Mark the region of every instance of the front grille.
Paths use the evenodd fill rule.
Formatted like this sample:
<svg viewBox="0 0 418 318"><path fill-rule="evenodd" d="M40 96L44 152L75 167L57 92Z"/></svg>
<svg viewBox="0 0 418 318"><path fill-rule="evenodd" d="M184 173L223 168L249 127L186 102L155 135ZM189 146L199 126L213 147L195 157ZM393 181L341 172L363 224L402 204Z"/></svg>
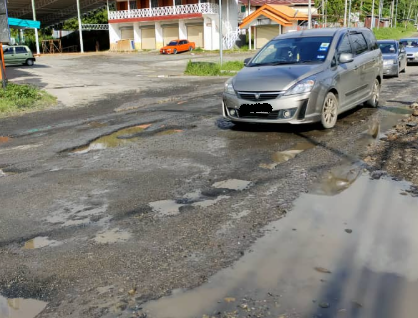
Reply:
<svg viewBox="0 0 418 318"><path fill-rule="evenodd" d="M276 98L282 94L282 92L238 92L239 95L241 99L243 99L253 101L262 101L271 100Z"/></svg>
<svg viewBox="0 0 418 318"><path fill-rule="evenodd" d="M414 57L414 54L407 54L407 57Z"/></svg>
<svg viewBox="0 0 418 318"><path fill-rule="evenodd" d="M273 111L269 113L246 113L241 115L241 113L239 113L239 117L241 118L254 119L269 119L273 120L275 119L279 119L279 111Z"/></svg>

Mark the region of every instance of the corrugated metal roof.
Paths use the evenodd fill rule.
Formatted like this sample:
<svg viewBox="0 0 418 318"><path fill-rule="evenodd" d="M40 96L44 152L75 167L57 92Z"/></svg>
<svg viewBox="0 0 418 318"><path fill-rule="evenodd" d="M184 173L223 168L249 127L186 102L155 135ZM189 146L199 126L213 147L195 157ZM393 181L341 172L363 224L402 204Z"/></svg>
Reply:
<svg viewBox="0 0 418 318"><path fill-rule="evenodd" d="M44 27L56 24L70 18L77 16L77 9L76 0L35 0L36 12L36 20L41 21L41 27ZM31 0L8 0L7 7L8 5L8 16L14 18L26 19L30 20L33 19ZM81 14L98 8L106 6L106 0L80 0L80 4Z"/></svg>
<svg viewBox="0 0 418 318"><path fill-rule="evenodd" d="M269 4L286 5L292 5L296 4L297 5L304 4L308 5L308 0L250 0L251 7L252 6L261 6L265 4ZM239 0L239 3L246 5L248 5L248 0Z"/></svg>

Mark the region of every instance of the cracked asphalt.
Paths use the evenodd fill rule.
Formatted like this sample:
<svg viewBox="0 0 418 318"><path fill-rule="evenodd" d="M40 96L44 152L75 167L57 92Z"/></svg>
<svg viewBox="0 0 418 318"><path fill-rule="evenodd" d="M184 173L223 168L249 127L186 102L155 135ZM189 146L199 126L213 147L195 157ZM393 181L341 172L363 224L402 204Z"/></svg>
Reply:
<svg viewBox="0 0 418 318"><path fill-rule="evenodd" d="M220 102L224 78L206 78L176 77L160 78L139 91L132 91L132 83L121 92L108 91L103 97L76 98L78 107L62 107L14 117L0 119L0 136L7 137L0 140L0 294L7 299L27 298L45 301L47 305L37 317L108 317L140 315L143 304L170 294L179 289L190 289L202 285L213 275L245 255L256 239L264 235L265 226L292 213L293 202L303 193L309 192L329 170L342 164L359 162L372 138L375 123L387 130L406 115L395 110L417 101L418 67L411 66L402 77L384 80L380 107L376 109L359 107L343 115L333 130L322 130L316 125L297 126L253 125L238 128L221 117ZM298 150L301 143L311 145L271 166L277 158L274 153ZM86 65L92 57L77 57ZM74 87L64 94L76 94L78 88ZM121 65L130 57L121 56ZM170 100L173 94L182 98ZM120 57L114 56L112 64Z"/></svg>

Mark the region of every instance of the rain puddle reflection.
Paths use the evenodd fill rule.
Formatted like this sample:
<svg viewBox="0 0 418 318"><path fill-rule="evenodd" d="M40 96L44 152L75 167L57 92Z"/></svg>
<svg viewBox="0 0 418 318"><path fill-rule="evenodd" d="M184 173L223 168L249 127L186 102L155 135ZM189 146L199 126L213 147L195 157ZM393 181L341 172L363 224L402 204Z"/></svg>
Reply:
<svg viewBox="0 0 418 318"><path fill-rule="evenodd" d="M411 184L385 179L373 180L367 175L357 175L357 172L348 170L343 176L342 187L345 191L323 191L332 195L303 194L295 202L293 211L284 218L267 226L265 236L256 241L251 250L231 267L223 270L211 277L209 282L195 289L178 293L146 304L143 308L149 317L168 318L209 317L310 317L343 317L416 318L418 307L416 296L418 292L418 214L418 197L399 195Z"/></svg>
<svg viewBox="0 0 418 318"><path fill-rule="evenodd" d="M143 124L145 125L140 125L126 128L119 130L108 135L103 136L91 142L90 144L83 146L77 148L72 151L73 153L82 154L86 153L93 150L100 150L104 149L117 147L135 140L137 137L135 135L142 131L150 126L150 124Z"/></svg>
<svg viewBox="0 0 418 318"><path fill-rule="evenodd" d="M288 150L275 152L271 157L271 158L273 162L271 163L263 163L259 165L261 168L268 169L273 169L278 165L296 157L296 156L304 151L315 147L316 145L310 142L305 141L307 142L301 142L296 144L295 146Z"/></svg>
<svg viewBox="0 0 418 318"><path fill-rule="evenodd" d="M23 298L8 299L0 295L0 318L34 318L46 307L47 303L45 302L33 299L21 299Z"/></svg>
<svg viewBox="0 0 418 318"><path fill-rule="evenodd" d="M36 249L50 246L53 247L58 246L62 244L62 242L57 241L53 240L49 240L48 237L36 237L26 242L25 243L23 249Z"/></svg>

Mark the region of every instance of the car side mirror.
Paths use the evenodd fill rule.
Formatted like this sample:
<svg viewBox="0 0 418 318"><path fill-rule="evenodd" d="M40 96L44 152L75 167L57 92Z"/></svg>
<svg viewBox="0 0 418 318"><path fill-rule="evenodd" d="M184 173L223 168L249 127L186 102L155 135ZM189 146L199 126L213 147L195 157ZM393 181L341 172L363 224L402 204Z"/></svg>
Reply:
<svg viewBox="0 0 418 318"><path fill-rule="evenodd" d="M246 66L249 62L251 59L252 58L246 58L244 61L244 66Z"/></svg>
<svg viewBox="0 0 418 318"><path fill-rule="evenodd" d="M354 59L354 57L352 53L342 53L341 55L340 53L339 60L338 58L340 64L343 64L352 62Z"/></svg>

